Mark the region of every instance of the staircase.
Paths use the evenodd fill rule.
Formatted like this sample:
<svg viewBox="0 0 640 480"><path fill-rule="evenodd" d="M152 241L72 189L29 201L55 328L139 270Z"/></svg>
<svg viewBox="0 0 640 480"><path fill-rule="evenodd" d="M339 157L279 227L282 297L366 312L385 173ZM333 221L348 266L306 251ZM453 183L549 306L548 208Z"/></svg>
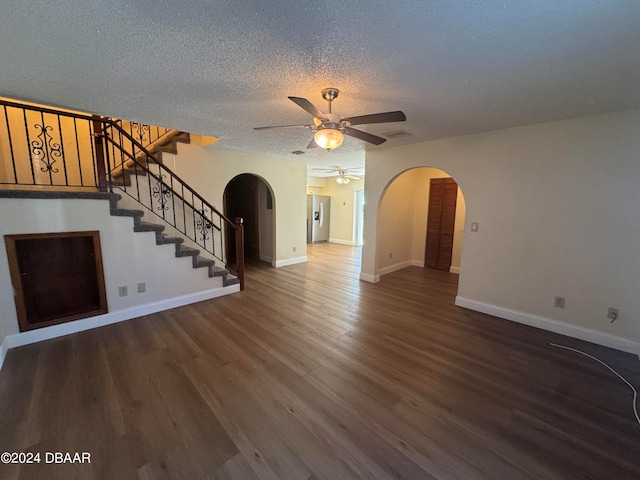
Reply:
<svg viewBox="0 0 640 480"><path fill-rule="evenodd" d="M167 235L164 232L166 226L156 223L147 222L143 220L144 210L120 208L118 205L123 196L116 194L108 194L110 203L110 213L112 216L127 217L132 217L134 222L133 229L134 232L154 232L156 245L175 244L175 258L192 256L192 266L194 269L201 268L208 268L208 276L211 278L218 277L222 277L222 286L225 287L237 284L239 283L239 279L224 268L217 266L215 260L200 256L201 250L184 245L185 239L180 236Z"/></svg>
<svg viewBox="0 0 640 480"><path fill-rule="evenodd" d="M138 167L141 164L148 167L151 164L162 163L162 153L170 153L176 155L178 151L177 143L190 143L190 134L186 132L172 131L164 137L150 145L147 149L152 155L141 152L135 157L137 161L131 160L126 161L123 166L118 168L112 172L112 176L113 186L131 186L131 175L137 175L146 176L146 172Z"/></svg>
<svg viewBox="0 0 640 480"><path fill-rule="evenodd" d="M0 107L4 112L6 131L0 130L0 145L5 145L0 153L5 159L5 172L0 172L0 197L43 198L103 198L109 200L111 216L132 217L134 232L154 232L156 245L174 244L176 258L190 257L193 269L206 268L210 279L221 279L223 287L239 284L242 291L244 284L244 262L242 256L237 257L235 264L228 266L224 254L226 242L235 242L237 251L243 251L243 232L242 219L229 220L205 199L163 164L162 153L178 154L178 143L190 143L191 137L189 133L163 129L151 144L142 145L142 138L125 129L123 125L132 123L79 113L64 112L48 108L0 100Z"/></svg>
<svg viewBox="0 0 640 480"><path fill-rule="evenodd" d="M134 222L133 232L155 232L156 245L175 244L175 258L192 256L192 268L207 268L209 278L222 277L222 287L238 284L240 280L232 274L228 270L217 265L214 259L202 256L200 249L185 245L185 238L177 234L165 234L166 226L162 224L144 221L145 210L131 208L121 208L117 205L124 199L121 195L114 195L110 200L110 211L112 216L128 216L133 218ZM154 165L162 164L162 153L178 154L178 143L190 143L191 137L188 132L170 131L169 133L149 146L146 152L141 152L132 160L128 160L111 172L112 185L116 187L131 187L134 183L145 186L145 182L134 181L136 176L147 177L147 171L140 168L142 164L148 169L153 169Z"/></svg>

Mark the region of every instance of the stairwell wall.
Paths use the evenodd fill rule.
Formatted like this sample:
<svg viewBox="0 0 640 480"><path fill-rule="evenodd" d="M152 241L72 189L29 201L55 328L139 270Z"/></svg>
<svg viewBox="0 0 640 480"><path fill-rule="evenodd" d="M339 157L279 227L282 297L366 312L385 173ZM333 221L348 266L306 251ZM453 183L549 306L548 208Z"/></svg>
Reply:
<svg viewBox="0 0 640 480"><path fill-rule="evenodd" d="M133 219L129 217L115 217L110 215L109 201L88 199L32 199L2 198L0 202L0 323L0 366L8 348L33 341L38 336L47 337L42 331L58 332L51 336L83 330L85 324L89 328L122 320L216 296L221 289L219 278L213 279L208 277L206 268L192 269L191 257L175 258L175 245L156 245L154 232L133 232ZM20 234L83 231L98 230L100 235L108 307L109 313L103 316L89 318L23 333L19 331L4 237L8 234ZM118 286L128 286L128 295L123 297L118 296ZM137 293L137 282L146 282L146 293Z"/></svg>
<svg viewBox="0 0 640 480"><path fill-rule="evenodd" d="M261 177L272 188L275 232L273 265L277 267L306 261L306 163L223 149L217 144L205 148L192 144L178 144L178 154L174 156L170 154L163 154L163 161L184 180L222 212L224 191L229 181L238 175L247 173Z"/></svg>

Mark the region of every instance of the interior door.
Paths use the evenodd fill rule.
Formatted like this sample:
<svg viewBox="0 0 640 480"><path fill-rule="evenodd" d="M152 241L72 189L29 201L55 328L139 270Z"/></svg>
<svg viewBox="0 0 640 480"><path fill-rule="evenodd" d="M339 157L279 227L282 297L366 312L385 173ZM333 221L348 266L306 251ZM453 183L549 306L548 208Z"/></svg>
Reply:
<svg viewBox="0 0 640 480"><path fill-rule="evenodd" d="M440 179L431 179L430 184L425 257L425 267L434 268L446 271L450 270L452 257L458 185L452 178L442 178Z"/></svg>

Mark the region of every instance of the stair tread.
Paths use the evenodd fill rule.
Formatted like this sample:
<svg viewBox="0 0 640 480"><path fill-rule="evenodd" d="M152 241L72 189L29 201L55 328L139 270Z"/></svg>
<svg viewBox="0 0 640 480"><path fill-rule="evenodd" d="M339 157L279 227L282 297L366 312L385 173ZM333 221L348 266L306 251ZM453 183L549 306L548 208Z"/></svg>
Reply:
<svg viewBox="0 0 640 480"><path fill-rule="evenodd" d="M215 261L201 256L195 256L193 264L194 268L207 267L209 267L215 265Z"/></svg>
<svg viewBox="0 0 640 480"><path fill-rule="evenodd" d="M177 249L176 254L177 257L194 256L194 257L200 254L200 250L191 247L185 246L180 244Z"/></svg>
<svg viewBox="0 0 640 480"><path fill-rule="evenodd" d="M146 211L129 208L118 208L117 204L118 200L112 200L110 213L115 216L129 216L134 217L134 231L139 232L151 231L156 233L156 244L175 244L175 257L192 257L192 268L208 267L208 277L220 277L222 281L222 286L226 287L240 283L238 278L223 267L216 264L216 260L200 255L201 250L184 244L185 240L182 236L161 233L165 230L165 225L141 220ZM177 154L177 143L190 143L190 133L175 131L148 147L149 154L139 151L134 161L130 159L110 173L113 186L132 186L131 175L148 175L143 166L148 167L152 164L162 164L162 152Z"/></svg>
<svg viewBox="0 0 640 480"><path fill-rule="evenodd" d="M144 211L140 210L133 209L129 209L115 208L111 213L112 215L117 216L122 216L141 217L144 215Z"/></svg>
<svg viewBox="0 0 640 480"><path fill-rule="evenodd" d="M229 274L223 279L223 287L239 284L240 282L238 278L235 275Z"/></svg>
<svg viewBox="0 0 640 480"><path fill-rule="evenodd" d="M173 236L165 235L157 241L161 244L169 244L171 243L180 244L184 242L184 238L176 236Z"/></svg>
<svg viewBox="0 0 640 480"><path fill-rule="evenodd" d="M228 270L219 266L215 265L213 265L210 270L211 270L211 276L223 276L229 274Z"/></svg>
<svg viewBox="0 0 640 480"><path fill-rule="evenodd" d="M157 231L162 232L165 228L165 226L160 224L148 222L140 221L138 227L136 227L140 230L147 231ZM134 229L136 228L135 226Z"/></svg>
<svg viewBox="0 0 640 480"><path fill-rule="evenodd" d="M126 168L115 171L111 174L112 178L121 178L127 175L136 175L145 176L147 173L143 168L139 166L135 169L133 165L131 166L124 166Z"/></svg>

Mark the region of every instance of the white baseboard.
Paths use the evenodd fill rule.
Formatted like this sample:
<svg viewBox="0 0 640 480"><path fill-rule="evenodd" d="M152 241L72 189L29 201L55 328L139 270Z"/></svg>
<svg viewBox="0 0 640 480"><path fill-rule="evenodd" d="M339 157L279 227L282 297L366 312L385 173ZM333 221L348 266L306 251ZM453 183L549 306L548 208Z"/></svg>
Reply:
<svg viewBox="0 0 640 480"><path fill-rule="evenodd" d="M278 260L276 261L274 266L276 267L280 267L297 264L307 262L307 257L306 255L304 256L298 257L282 260Z"/></svg>
<svg viewBox="0 0 640 480"><path fill-rule="evenodd" d="M373 275L362 272L361 272L359 277L361 281L366 281L370 283L378 283L380 280L380 275Z"/></svg>
<svg viewBox="0 0 640 480"><path fill-rule="evenodd" d="M476 301L462 297L457 296L455 302L457 306L488 314L505 319L561 334L600 345L635 354L640 357L640 344L626 339L590 329L526 313Z"/></svg>
<svg viewBox="0 0 640 480"><path fill-rule="evenodd" d="M331 243L335 243L340 244L353 246L355 244L351 241L333 238L329 238L329 242Z"/></svg>
<svg viewBox="0 0 640 480"><path fill-rule="evenodd" d="M413 265L413 264L411 260L407 260L407 261L400 262L383 268L379 270L379 275L382 276L402 269Z"/></svg>
<svg viewBox="0 0 640 480"><path fill-rule="evenodd" d="M413 259L415 260L408 260L392 265L386 267L379 270L379 275L381 276L412 266L424 267L424 261Z"/></svg>
<svg viewBox="0 0 640 480"><path fill-rule="evenodd" d="M221 287L164 300L83 319L10 335L6 336L0 346L0 369L8 349L47 340L104 326L128 320L142 316L214 298L240 291L240 286L237 284L226 287Z"/></svg>

